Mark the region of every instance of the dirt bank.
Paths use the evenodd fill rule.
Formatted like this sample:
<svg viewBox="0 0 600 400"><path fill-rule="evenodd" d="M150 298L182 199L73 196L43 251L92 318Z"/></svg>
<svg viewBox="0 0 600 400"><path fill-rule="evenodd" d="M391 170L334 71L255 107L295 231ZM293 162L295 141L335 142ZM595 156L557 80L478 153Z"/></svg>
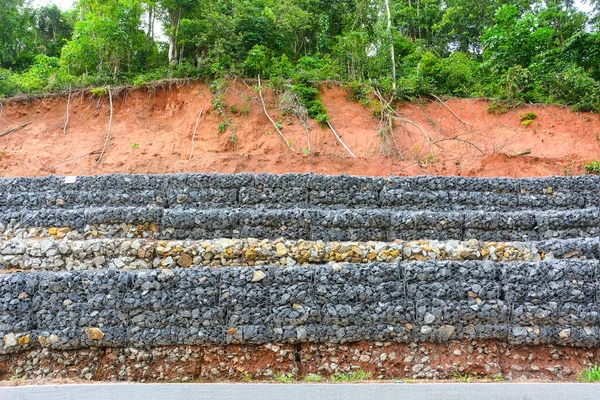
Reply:
<svg viewBox="0 0 600 400"><path fill-rule="evenodd" d="M113 97L113 113L111 135L104 159L93 168L105 140L110 113L108 97L74 92L71 101L67 134L63 133L67 104L66 96L27 101L10 101L3 104L0 113L0 133L27 123L26 127L0 137L0 176L79 175L115 173L216 172L312 172L328 174L381 175L416 175L429 174L475 176L508 176L515 177L580 174L584 163L600 157L600 117L596 114L576 113L564 107L546 106L524 106L499 116L486 111L490 103L485 100L453 99L446 103L465 123L461 121L439 102L400 105L397 109L399 114L421 126L429 138L415 125L397 120L394 131L405 161L394 155L393 145L382 143L379 122L368 107L350 100L347 92L339 87L323 87L322 96L333 125L357 157L351 159L330 131L313 122L310 134L310 153L307 133L297 117L280 115L278 108L278 97L270 90L265 91L270 115L282 125L284 134L297 152L291 152L262 111L258 94L238 79L231 84L224 97L224 114L220 115L213 107L213 97L207 85L201 83L123 90ZM528 126L521 125L520 115L533 111L538 117ZM191 161L192 136L200 110L193 155ZM526 149L531 151L530 155L513 156Z"/></svg>

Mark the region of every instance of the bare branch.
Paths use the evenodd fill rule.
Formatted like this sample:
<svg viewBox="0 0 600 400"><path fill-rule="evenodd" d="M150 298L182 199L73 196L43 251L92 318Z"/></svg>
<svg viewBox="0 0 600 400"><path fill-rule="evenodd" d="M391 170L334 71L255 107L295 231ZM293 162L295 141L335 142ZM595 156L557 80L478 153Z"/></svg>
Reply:
<svg viewBox="0 0 600 400"><path fill-rule="evenodd" d="M194 150L194 143L197 130L199 123L199 121L203 113L203 109L201 109L196 121L196 122L192 137L192 144L191 151L189 159L190 160L192 159Z"/></svg>
<svg viewBox="0 0 600 400"><path fill-rule="evenodd" d="M439 101L445 107L462 123L466 125L471 125L460 118L448 105L437 96L435 94L431 93L430 94L430 95Z"/></svg>
<svg viewBox="0 0 600 400"><path fill-rule="evenodd" d="M439 140L434 142L436 145L441 142L454 140L457 141L465 143L472 146L476 149L483 154L485 154L485 152L480 149L480 148L471 142L467 140L456 137L452 137L454 138L447 138Z"/></svg>
<svg viewBox="0 0 600 400"><path fill-rule="evenodd" d="M26 127L31 124L31 122L27 122L27 123L20 125L14 128L8 130L2 133L0 133L0 137L4 136L22 129Z"/></svg>
<svg viewBox="0 0 600 400"><path fill-rule="evenodd" d="M356 158L356 157L352 152L346 145L342 140L333 127L329 120L326 121L326 122L329 127L338 141L339 141L352 157Z"/></svg>
<svg viewBox="0 0 600 400"><path fill-rule="evenodd" d="M268 113L264 99L262 93L262 91L260 75L258 75L258 81L259 95L262 103L263 109L265 114L271 122L277 131L288 147L290 149L295 152L297 151L292 147L291 143L287 140L275 122Z"/></svg>
<svg viewBox="0 0 600 400"><path fill-rule="evenodd" d="M63 134L66 134L67 132L67 128L69 120L70 105L71 99L71 86L69 86L68 103L67 101L66 116L65 121L63 129Z"/></svg>
<svg viewBox="0 0 600 400"><path fill-rule="evenodd" d="M92 168L93 168L97 167L102 160L104 155L107 148L108 142L110 137L111 129L113 114L113 109L112 94L110 86L108 89L110 108L110 117L109 119L107 135L106 134L104 145L101 152L99 157L96 162Z"/></svg>

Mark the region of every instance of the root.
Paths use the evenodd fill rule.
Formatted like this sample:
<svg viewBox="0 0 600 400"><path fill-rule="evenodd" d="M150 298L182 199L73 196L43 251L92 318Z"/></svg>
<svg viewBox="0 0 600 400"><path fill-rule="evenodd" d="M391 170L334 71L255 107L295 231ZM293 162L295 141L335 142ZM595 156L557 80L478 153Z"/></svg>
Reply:
<svg viewBox="0 0 600 400"><path fill-rule="evenodd" d="M312 128L306 107L302 104L298 96L294 93L288 90L286 90L282 95L279 102L279 110L282 115L290 114L299 119L307 134L307 148L310 153L311 150L311 142L310 131Z"/></svg>
<svg viewBox="0 0 600 400"><path fill-rule="evenodd" d="M259 94L263 108L265 114L271 122L279 134L286 144L288 148L294 152L296 152L296 150L292 147L291 143L287 140L275 122L268 113L264 99L262 93L261 80L259 74L258 79Z"/></svg>
<svg viewBox="0 0 600 400"><path fill-rule="evenodd" d="M110 108L110 117L109 119L107 135L106 134L104 145L101 152L99 157L96 162L92 168L93 168L97 167L102 160L104 155L107 148L108 142L110 137L113 114L113 110L112 93L110 86L108 89Z"/></svg>
<svg viewBox="0 0 600 400"><path fill-rule="evenodd" d="M473 143L467 140L456 137L452 137L454 138L448 138L439 140L434 142L436 145L441 142L454 140L455 141L462 142L469 145L473 147L477 150L482 154L484 154L486 153Z"/></svg>
<svg viewBox="0 0 600 400"><path fill-rule="evenodd" d="M80 159L90 155L98 154L103 150L101 149L97 149L79 156L74 157L64 160L58 162L44 169L47 171L52 168L53 168L58 165L66 163ZM109 148L113 146L113 144L111 144L106 147Z"/></svg>
<svg viewBox="0 0 600 400"><path fill-rule="evenodd" d="M30 122L28 122L8 130L2 133L0 133L0 137L4 136L22 129L26 127L32 123Z"/></svg>
<svg viewBox="0 0 600 400"><path fill-rule="evenodd" d="M329 120L325 121L333 133L336 138L343 146L352 157L356 158L356 157L352 152L346 145L342 140L333 127Z"/></svg>
<svg viewBox="0 0 600 400"><path fill-rule="evenodd" d="M448 105L437 96L435 94L431 93L430 94L430 95L440 102L443 106L447 108L453 115L455 117L462 123L466 125L470 125L470 124L461 119Z"/></svg>
<svg viewBox="0 0 600 400"><path fill-rule="evenodd" d="M432 155L434 154L433 150L433 146L434 142L432 140L430 136L424 128L423 126L416 122L400 116L400 115L395 112L393 112L397 115L394 117L394 119L410 124L416 127L422 132L426 139L429 145L430 151Z"/></svg>
<svg viewBox="0 0 600 400"><path fill-rule="evenodd" d="M63 134L67 135L66 134L67 132L67 128L69 120L70 105L71 99L71 87L69 87L68 101L67 104L65 121L63 129Z"/></svg>
<svg viewBox="0 0 600 400"><path fill-rule="evenodd" d="M194 149L194 147L195 143L194 143L197 130L199 123L199 121L203 113L203 109L201 109L196 121L196 122L192 137L192 142L191 151L190 155L189 160L192 160Z"/></svg>
<svg viewBox="0 0 600 400"><path fill-rule="evenodd" d="M404 154L402 152L399 146L394 132L392 114L394 111L391 105L393 100L393 96L388 100L386 101L380 91L374 88L374 94L378 97L379 101L382 106L381 116L380 120L381 132L384 137L389 140L390 138L394 145L399 158L403 161L405 160ZM386 134L386 130L390 135Z"/></svg>

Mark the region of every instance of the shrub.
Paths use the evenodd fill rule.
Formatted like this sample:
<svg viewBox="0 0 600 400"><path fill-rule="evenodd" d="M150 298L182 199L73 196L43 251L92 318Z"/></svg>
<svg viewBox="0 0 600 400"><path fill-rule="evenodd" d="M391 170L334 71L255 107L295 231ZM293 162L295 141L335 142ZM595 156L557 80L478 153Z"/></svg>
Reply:
<svg viewBox="0 0 600 400"><path fill-rule="evenodd" d="M594 174L599 175L600 173L600 161L596 160L585 164L584 167L585 171L589 174Z"/></svg>
<svg viewBox="0 0 600 400"><path fill-rule="evenodd" d="M586 369L582 371L581 372L579 377L580 381L589 383L596 382L600 381L600 366L596 365L594 366Z"/></svg>

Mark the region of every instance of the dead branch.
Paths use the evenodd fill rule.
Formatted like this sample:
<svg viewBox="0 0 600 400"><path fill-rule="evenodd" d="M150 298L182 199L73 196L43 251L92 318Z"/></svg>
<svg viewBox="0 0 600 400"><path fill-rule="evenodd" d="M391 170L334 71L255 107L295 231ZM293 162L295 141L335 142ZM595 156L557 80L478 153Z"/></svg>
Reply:
<svg viewBox="0 0 600 400"><path fill-rule="evenodd" d="M338 141L339 141L352 157L356 158L356 157L352 152L346 145L342 140L333 127L329 120L326 120L326 122L329 127Z"/></svg>
<svg viewBox="0 0 600 400"><path fill-rule="evenodd" d="M66 134L67 132L67 127L69 120L70 103L71 99L71 87L69 87L68 102L67 101L66 116L65 121L63 129L63 134Z"/></svg>
<svg viewBox="0 0 600 400"><path fill-rule="evenodd" d="M393 95L389 100L385 100L382 95L378 89L374 89L373 91L378 98L382 106L382 109L380 121L380 126L384 126L387 120L387 129L391 137L396 149L398 155L400 159L404 162L405 158L398 144L393 128L393 121L391 115L394 111L391 105L393 99ZM382 133L387 137L385 133L386 128L382 128Z"/></svg>
<svg viewBox="0 0 600 400"><path fill-rule="evenodd" d="M258 82L259 94L265 115L266 115L273 125L290 150L291 150L295 152L297 151L292 147L291 143L287 140L275 122L268 113L264 99L262 93L262 91L260 75L258 75Z"/></svg>
<svg viewBox="0 0 600 400"><path fill-rule="evenodd" d="M50 169L58 165L66 163L80 159L90 155L98 154L103 150L99 148L90 152L74 157L64 160L58 162L44 169L46 170ZM106 147L109 148L111 147L115 144L111 144Z"/></svg>
<svg viewBox="0 0 600 400"><path fill-rule="evenodd" d="M527 155L531 154L531 149L525 149L523 150L513 154L506 154L510 157L515 157L520 156Z"/></svg>
<svg viewBox="0 0 600 400"><path fill-rule="evenodd" d="M14 128L8 130L2 133L0 133L0 137L4 136L22 129L26 127L31 124L31 122L27 122L27 123L20 125Z"/></svg>
<svg viewBox="0 0 600 400"><path fill-rule="evenodd" d="M192 144L191 151L189 159L190 160L192 159L194 150L194 143L197 130L199 123L199 121L203 113L203 109L201 109L196 121L196 122L192 137Z"/></svg>
<svg viewBox="0 0 600 400"><path fill-rule="evenodd" d="M433 146L434 142L432 140L430 136L424 128L423 126L416 122L400 116L395 112L397 116L393 118L402 122L408 123L418 128L424 135L429 145L431 154L433 155Z"/></svg>
<svg viewBox="0 0 600 400"><path fill-rule="evenodd" d="M452 137L454 138L447 138L435 141L434 144L436 144L436 145L441 142L454 140L457 141L465 143L473 147L483 154L485 154L486 153L477 146L471 142L467 140L456 137Z"/></svg>
<svg viewBox="0 0 600 400"><path fill-rule="evenodd" d="M431 93L430 94L430 95L440 102L443 106L447 108L460 122L466 125L470 125L470 124L461 119L448 105L437 96L435 94Z"/></svg>
<svg viewBox="0 0 600 400"><path fill-rule="evenodd" d="M104 145L101 152L99 157L96 162L92 168L94 168L99 165L104 155L107 148L108 142L109 141L112 122L113 115L113 111L112 94L110 86L108 89L109 98L110 110L110 117L109 119L107 135L106 134Z"/></svg>

